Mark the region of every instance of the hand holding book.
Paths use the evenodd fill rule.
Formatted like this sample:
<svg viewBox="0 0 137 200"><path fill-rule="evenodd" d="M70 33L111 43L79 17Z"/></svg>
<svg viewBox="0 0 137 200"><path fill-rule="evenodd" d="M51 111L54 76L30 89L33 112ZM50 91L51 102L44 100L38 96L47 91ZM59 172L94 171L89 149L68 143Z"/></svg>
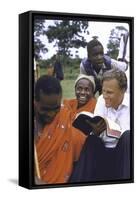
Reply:
<svg viewBox="0 0 137 200"><path fill-rule="evenodd" d="M118 138L121 136L121 129L118 124L117 124L113 121L107 118L103 118L102 116L94 116L94 114L89 112L84 111L80 113L76 116L76 117L73 123L73 125L74 127L79 129L87 135L90 135L91 133L91 132L99 136L105 129L106 131L107 136L111 137Z"/></svg>
<svg viewBox="0 0 137 200"><path fill-rule="evenodd" d="M107 129L106 123L104 119L102 118L103 119L99 119L101 120L96 123L93 122L87 119L86 122L91 126L92 132L98 136L105 130Z"/></svg>

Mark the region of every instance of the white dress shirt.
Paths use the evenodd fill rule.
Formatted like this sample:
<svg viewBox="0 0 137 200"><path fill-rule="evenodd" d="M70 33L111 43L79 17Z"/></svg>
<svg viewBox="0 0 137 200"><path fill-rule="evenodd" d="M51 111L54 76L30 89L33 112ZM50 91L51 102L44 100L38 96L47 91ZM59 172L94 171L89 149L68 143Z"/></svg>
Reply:
<svg viewBox="0 0 137 200"><path fill-rule="evenodd" d="M125 93L124 96L122 103L119 106L117 110L111 107L107 108L105 105L105 99L104 101L103 95L100 95L97 101L97 102L94 113L95 117L97 115L108 118L115 122L120 126L121 130L121 134L127 130L130 130L130 104L129 93ZM100 136L104 142L106 147L110 148L114 148L117 144L118 140L117 138L108 137L106 134L106 131L104 131Z"/></svg>

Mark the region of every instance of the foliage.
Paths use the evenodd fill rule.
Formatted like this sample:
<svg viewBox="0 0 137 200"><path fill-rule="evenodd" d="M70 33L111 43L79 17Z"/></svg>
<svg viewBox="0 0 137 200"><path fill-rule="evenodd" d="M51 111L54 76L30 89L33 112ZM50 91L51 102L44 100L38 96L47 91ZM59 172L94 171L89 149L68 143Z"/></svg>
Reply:
<svg viewBox="0 0 137 200"><path fill-rule="evenodd" d="M45 35L46 34L45 31L45 25L44 27L45 20L43 19L34 19L34 55L36 60L40 59L41 57L40 53L42 53L40 52L44 53L48 52L48 50L42 42L40 38L41 35Z"/></svg>
<svg viewBox="0 0 137 200"><path fill-rule="evenodd" d="M60 61L62 65L64 70L67 74L71 74L71 70L74 75L75 68L76 69L78 68L79 71L79 68L81 60L80 58L73 58L66 56L62 56L61 54L60 59ZM53 56L49 59L40 59L38 60L38 64L40 67L41 68L45 68L45 69L50 66L54 66L55 58L55 56Z"/></svg>
<svg viewBox="0 0 137 200"><path fill-rule="evenodd" d="M75 80L73 79L63 79L65 80L61 81L61 83L63 91L63 99L75 98L75 92L74 88Z"/></svg>
<svg viewBox="0 0 137 200"><path fill-rule="evenodd" d="M128 32L128 31L125 27L121 26L116 26L115 28L111 30L109 40L107 46L107 50L108 48L107 54L111 57L115 59L117 59L118 54L119 50L120 41L121 35L123 32Z"/></svg>
<svg viewBox="0 0 137 200"><path fill-rule="evenodd" d="M70 61L64 68L63 66L64 76L64 80L61 81L61 83L63 91L63 99L68 98L75 98L75 94L74 87L75 81L79 73L79 61L76 59L70 59ZM46 60L44 60L38 63L40 63L40 76L47 74L47 67L44 67L48 65L43 65L42 67L42 64L46 63Z"/></svg>
<svg viewBox="0 0 137 200"><path fill-rule="evenodd" d="M51 66L52 62L51 59L46 59L48 60L42 59L44 60L40 59L42 60L38 60L38 64L40 67L41 68L47 68L50 64Z"/></svg>
<svg viewBox="0 0 137 200"><path fill-rule="evenodd" d="M85 39L82 34L83 33L90 34L86 30L88 27L88 23L87 21L63 20L56 20L55 22L54 20L54 25L50 25L46 31L46 34L48 38L49 43L55 42L55 44L54 46L58 47L58 53L63 55L70 56L71 54L71 48L74 48L85 47L87 43Z"/></svg>
<svg viewBox="0 0 137 200"><path fill-rule="evenodd" d="M63 68L64 76L64 78L68 80L71 79L71 80L73 79L75 80L79 73L80 64L81 60L78 58L67 58L67 60L65 60L65 65L62 61L61 59L61 63ZM38 64L39 64L41 71L40 69L40 74L42 75L47 73L47 70L49 66L53 66L54 65L54 61L51 57L51 59L45 60L39 60Z"/></svg>

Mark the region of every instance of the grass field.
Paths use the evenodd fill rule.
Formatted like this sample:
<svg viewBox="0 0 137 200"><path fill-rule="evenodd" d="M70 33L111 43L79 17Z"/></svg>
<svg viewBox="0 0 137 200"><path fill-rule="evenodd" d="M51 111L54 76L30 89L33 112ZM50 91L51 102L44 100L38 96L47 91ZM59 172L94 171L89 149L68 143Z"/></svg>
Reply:
<svg viewBox="0 0 137 200"><path fill-rule="evenodd" d="M63 79L65 80L61 81L61 83L63 91L63 99L68 98L66 99L73 98L75 97L74 87L74 84L75 80L70 79L72 80L67 80Z"/></svg>
<svg viewBox="0 0 137 200"><path fill-rule="evenodd" d="M68 98L66 99L74 98L75 96L74 87L75 81L79 73L79 65L78 67L74 67L72 71L72 68L65 68L64 71L64 80L61 81L61 83L63 91L63 99ZM46 69L42 68L40 70L40 74L41 76L45 74L47 74Z"/></svg>

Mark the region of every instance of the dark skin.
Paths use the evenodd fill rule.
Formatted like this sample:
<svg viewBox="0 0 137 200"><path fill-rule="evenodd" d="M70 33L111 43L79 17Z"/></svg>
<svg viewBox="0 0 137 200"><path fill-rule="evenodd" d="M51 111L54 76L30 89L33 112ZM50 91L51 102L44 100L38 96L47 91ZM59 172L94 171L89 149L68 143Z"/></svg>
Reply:
<svg viewBox="0 0 137 200"><path fill-rule="evenodd" d="M78 81L76 85L75 90L76 97L78 101L78 108L79 108L87 103L93 96L93 88L91 82L88 80L83 78ZM96 135L100 135L106 128L106 124L104 120L102 119L97 123L96 124L89 121L88 122L90 126L91 126L93 131Z"/></svg>
<svg viewBox="0 0 137 200"><path fill-rule="evenodd" d="M79 80L76 85L75 90L75 94L78 101L78 108L79 108L83 106L93 97L93 87L90 81L84 78L83 78Z"/></svg>
<svg viewBox="0 0 137 200"><path fill-rule="evenodd" d="M56 116L57 114L60 110L61 104L62 94L54 94L48 95L44 94L41 90L40 94L40 98L39 101L35 101L35 111L36 117L38 121L42 126L43 127L47 124L53 123L52 122ZM42 181L36 176L35 177L35 183L39 185L39 184L43 185L41 184L46 184L46 183Z"/></svg>
<svg viewBox="0 0 137 200"><path fill-rule="evenodd" d="M35 101L35 109L36 117L39 123L43 126L45 126L47 124L51 123L54 119L56 115L60 110L61 105L61 101L62 95L60 94L55 94L47 95L42 92L40 93L40 97L39 101Z"/></svg>
<svg viewBox="0 0 137 200"><path fill-rule="evenodd" d="M91 62L96 73L96 87L99 92L100 95L101 93L101 84L102 76L99 75L99 73L103 66L104 60L104 50L102 46L100 45L96 45L98 46L95 46L91 49L90 50L88 53L88 58Z"/></svg>
<svg viewBox="0 0 137 200"><path fill-rule="evenodd" d="M102 46L99 45L94 47L93 48L89 55L88 54L88 58L91 60L92 64L96 67L95 68L94 70L98 73L100 70L103 64L104 60L104 51Z"/></svg>

